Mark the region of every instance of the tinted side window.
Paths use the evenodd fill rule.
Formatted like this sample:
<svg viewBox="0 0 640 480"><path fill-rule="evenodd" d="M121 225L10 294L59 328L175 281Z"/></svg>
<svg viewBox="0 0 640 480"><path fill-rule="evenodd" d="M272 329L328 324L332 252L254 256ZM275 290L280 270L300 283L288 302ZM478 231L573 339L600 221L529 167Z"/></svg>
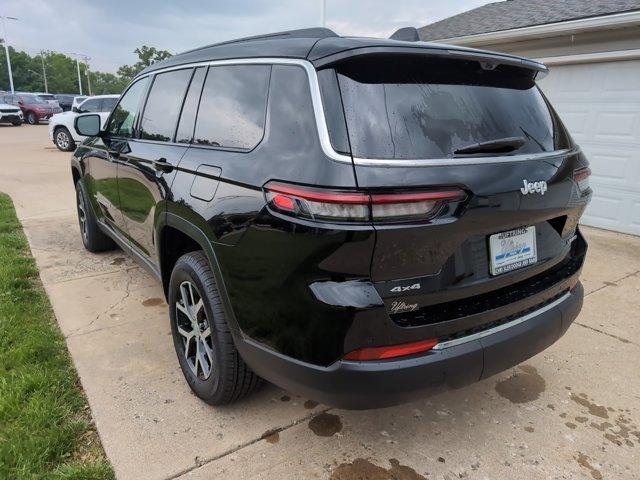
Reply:
<svg viewBox="0 0 640 480"><path fill-rule="evenodd" d="M117 98L103 98L102 101L100 109L101 112L108 112L112 111L114 107L118 100Z"/></svg>
<svg viewBox="0 0 640 480"><path fill-rule="evenodd" d="M205 145L244 149L251 149L259 143L263 136L271 66L264 65L233 65L227 66L211 67L207 75L199 107L195 133L194 143Z"/></svg>
<svg viewBox="0 0 640 480"><path fill-rule="evenodd" d="M107 131L112 135L127 138L133 137L135 122L140 102L146 88L148 77L145 77L134 84L128 89L111 115L109 124Z"/></svg>
<svg viewBox="0 0 640 480"><path fill-rule="evenodd" d="M188 83L192 73L192 69L183 69L156 75L148 97L141 123L141 138L159 141L172 141L178 117Z"/></svg>
<svg viewBox="0 0 640 480"><path fill-rule="evenodd" d="M92 99L86 101L79 106L79 109L83 112L99 112L100 110L100 106L101 100L99 99Z"/></svg>
<svg viewBox="0 0 640 480"><path fill-rule="evenodd" d="M197 111L206 70L203 66L196 69L190 84L184 103L177 131L176 136L176 142L181 143L189 143L192 141Z"/></svg>

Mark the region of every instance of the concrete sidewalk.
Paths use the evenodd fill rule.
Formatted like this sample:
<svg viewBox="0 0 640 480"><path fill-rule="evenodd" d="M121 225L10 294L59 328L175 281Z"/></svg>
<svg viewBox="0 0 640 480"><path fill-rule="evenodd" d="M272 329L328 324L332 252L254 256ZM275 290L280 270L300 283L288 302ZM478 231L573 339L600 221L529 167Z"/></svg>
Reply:
<svg viewBox="0 0 640 480"><path fill-rule="evenodd" d="M390 409L359 412L334 410L268 385L238 405L221 408L209 407L192 395L181 375L172 344L167 310L160 285L120 251L94 255L83 250L76 218L74 193L69 167L69 154L59 152L47 138L47 126L0 127L0 190L10 194L24 227L49 297L86 391L104 448L120 479L221 478L263 478L274 479L327 478L337 479L506 478L530 479L565 478L640 478L640 238L584 228L591 249L582 279L587 293L583 311L572 328L558 343L521 366L467 388Z"/></svg>

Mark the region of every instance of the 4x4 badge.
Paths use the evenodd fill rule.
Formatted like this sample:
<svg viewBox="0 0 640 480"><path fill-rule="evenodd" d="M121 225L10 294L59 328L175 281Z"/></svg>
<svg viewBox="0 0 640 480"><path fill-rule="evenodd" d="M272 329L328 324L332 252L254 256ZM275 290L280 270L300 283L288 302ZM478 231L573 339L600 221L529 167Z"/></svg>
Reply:
<svg viewBox="0 0 640 480"><path fill-rule="evenodd" d="M401 286L397 286L392 288L390 291L396 293L407 291L420 289L422 284L418 283L414 283L413 285Z"/></svg>
<svg viewBox="0 0 640 480"><path fill-rule="evenodd" d="M519 190L525 195L532 193L539 193L543 196L547 190L547 182L542 180L541 181L529 182L525 179L523 181L524 187Z"/></svg>

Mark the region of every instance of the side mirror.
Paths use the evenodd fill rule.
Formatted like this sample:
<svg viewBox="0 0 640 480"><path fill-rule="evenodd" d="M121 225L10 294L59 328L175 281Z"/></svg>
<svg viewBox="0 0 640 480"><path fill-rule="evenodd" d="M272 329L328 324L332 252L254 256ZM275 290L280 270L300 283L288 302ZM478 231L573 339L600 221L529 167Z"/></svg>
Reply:
<svg viewBox="0 0 640 480"><path fill-rule="evenodd" d="M99 115L95 114L86 114L77 116L74 121L74 127L76 131L79 135L86 136L97 136L100 134L101 124L101 120Z"/></svg>
<svg viewBox="0 0 640 480"><path fill-rule="evenodd" d="M73 112L78 113L82 113L78 107L76 106L75 105L72 109Z"/></svg>

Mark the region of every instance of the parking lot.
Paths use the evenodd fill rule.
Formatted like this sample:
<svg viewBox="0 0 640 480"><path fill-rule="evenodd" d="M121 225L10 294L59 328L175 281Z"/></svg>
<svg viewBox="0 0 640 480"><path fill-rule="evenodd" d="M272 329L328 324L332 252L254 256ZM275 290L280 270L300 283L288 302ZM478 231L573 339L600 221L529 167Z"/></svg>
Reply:
<svg viewBox="0 0 640 480"><path fill-rule="evenodd" d="M192 394L182 376L173 349L167 311L160 285L121 251L97 255L84 251L78 229L68 155L57 150L47 137L47 126L0 126L0 190L11 195L37 261L43 281L87 395L103 445L119 479L297 478L348 479L558 478L640 478L640 238L584 227L590 250L582 279L586 294L583 311L565 336L548 350L513 369L469 387L390 409L352 412L332 409L269 385L239 404L223 408L206 406Z"/></svg>

